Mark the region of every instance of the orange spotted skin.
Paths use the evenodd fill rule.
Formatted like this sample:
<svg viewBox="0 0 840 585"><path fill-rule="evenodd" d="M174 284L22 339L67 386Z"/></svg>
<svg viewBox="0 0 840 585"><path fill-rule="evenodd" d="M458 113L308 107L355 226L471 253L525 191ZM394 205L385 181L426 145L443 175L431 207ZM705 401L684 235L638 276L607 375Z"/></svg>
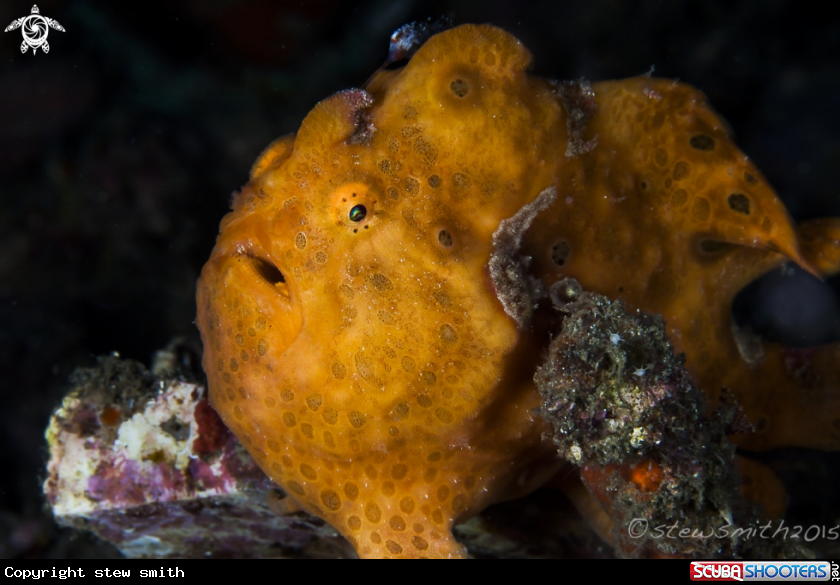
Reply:
<svg viewBox="0 0 840 585"><path fill-rule="evenodd" d="M452 525L496 501L520 496L540 486L560 467L536 412L540 400L532 381L554 315L543 299L530 326L519 327L503 308L488 269L499 225L553 186L558 196L525 234L522 252L533 257L531 269L547 285L571 275L587 288L664 315L676 346L689 354L688 366L713 397L722 384L748 396L756 372L737 360L728 314L730 299L746 282L789 259L809 267L785 210L757 170L728 140L725 129L697 91L685 85L646 77L593 85L597 110L585 129L585 140L598 140L591 151L567 158L567 113L552 83L526 74L531 55L516 39L495 27L465 25L432 37L402 69L377 73L366 89L341 92L315 106L296 135L277 140L261 156L221 227L219 239L198 283L198 322L205 348L204 361L213 406L263 468L303 508L331 522L364 557L459 557L466 553L450 534ZM808 259L821 257L821 240L832 226L816 228ZM840 438L822 434L817 446L836 448ZM794 432L785 437L788 445L809 443ZM829 268L837 264L837 253L822 262Z"/></svg>
<svg viewBox="0 0 840 585"><path fill-rule="evenodd" d="M796 231L778 197L747 157L729 140L725 125L711 110L703 95L689 86L668 80L643 77L592 84L599 110L587 126L585 139L598 138L598 147L570 164L565 160L557 175L558 201L528 232L525 251L534 256L533 271L547 283L570 276L579 280L583 287L664 317L673 346L687 355L686 367L714 405L722 387L732 389L757 432L733 438L740 446L755 451L790 445L835 450L840 446L840 369L830 366L840 358L838 345L826 346L811 358L812 373L818 372L819 383L798 381L778 344L764 343L761 363L746 364L732 333L731 305L736 294L755 278L791 260L812 271L829 276L840 267L840 223L837 219L815 220L802 225L802 254Z"/></svg>

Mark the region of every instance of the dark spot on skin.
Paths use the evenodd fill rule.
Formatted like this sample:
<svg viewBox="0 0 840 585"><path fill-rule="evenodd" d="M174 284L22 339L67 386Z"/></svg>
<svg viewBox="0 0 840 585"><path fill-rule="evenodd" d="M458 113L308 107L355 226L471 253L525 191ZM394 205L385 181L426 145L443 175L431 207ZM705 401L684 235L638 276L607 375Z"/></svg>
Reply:
<svg viewBox="0 0 840 585"><path fill-rule="evenodd" d="M699 134L691 137L689 142L691 147L697 150L704 151L710 151L714 150L716 145L714 139L709 136L703 134Z"/></svg>
<svg viewBox="0 0 840 585"><path fill-rule="evenodd" d="M744 173L744 178L747 183L751 185L755 185L758 182L755 176L747 172Z"/></svg>
<svg viewBox="0 0 840 585"><path fill-rule="evenodd" d="M690 167L686 162L680 161L675 164L674 169L672 175L674 180L680 180L684 178L688 175L690 171Z"/></svg>
<svg viewBox="0 0 840 585"><path fill-rule="evenodd" d="M462 98L469 92L469 88L466 82L461 79L454 79L450 85L450 89L455 96Z"/></svg>
<svg viewBox="0 0 840 585"><path fill-rule="evenodd" d="M431 165L436 161L437 153L436 147L424 137L420 135L414 142L414 149L421 157L424 164Z"/></svg>
<svg viewBox="0 0 840 585"><path fill-rule="evenodd" d="M729 207L734 211L746 215L750 215L750 200L744 195L740 193L734 193L729 195L728 200Z"/></svg>
<svg viewBox="0 0 840 585"><path fill-rule="evenodd" d="M464 173L460 172L455 172L452 178L453 184L456 190L460 190L465 189L471 185L471 181L468 175Z"/></svg>
<svg viewBox="0 0 840 585"><path fill-rule="evenodd" d="M433 188L436 189L440 187L442 183L440 176L439 176L435 174L435 175L430 176L428 180L429 185Z"/></svg>
<svg viewBox="0 0 840 585"><path fill-rule="evenodd" d="M418 180L412 177L407 177L404 182L404 188L407 193L412 197L416 196L419 192L420 188L420 184Z"/></svg>
<svg viewBox="0 0 840 585"><path fill-rule="evenodd" d="M658 148L654 154L654 160L658 166L665 166L668 161L668 157L667 153L664 149Z"/></svg>
<svg viewBox="0 0 840 585"><path fill-rule="evenodd" d="M450 247L453 242L451 234L445 230L441 230L438 234L438 240L440 244L446 247Z"/></svg>

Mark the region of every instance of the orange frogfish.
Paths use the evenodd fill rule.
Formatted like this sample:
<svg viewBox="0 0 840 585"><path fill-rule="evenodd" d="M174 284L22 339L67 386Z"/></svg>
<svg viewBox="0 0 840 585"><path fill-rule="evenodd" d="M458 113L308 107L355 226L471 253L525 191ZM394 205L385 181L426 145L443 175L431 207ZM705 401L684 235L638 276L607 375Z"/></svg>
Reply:
<svg viewBox="0 0 840 585"><path fill-rule="evenodd" d="M671 343L685 355L687 371L713 404L724 387L734 394L756 431L738 436L737 444L756 450L788 445L825 449L840 448L840 401L836 346L793 359L781 349L734 328L730 308L735 293L758 276L790 260L821 276L840 269L840 221L827 219L796 228L766 180L732 141L701 93L686 84L645 76L621 81L560 83L528 75L531 54L516 38L493 26L463 25L430 37L401 69L378 71L365 87L340 92L314 106L296 134L275 140L254 164L249 183L237 194L197 286L198 317L212 405L264 470L302 508L329 521L365 557L458 557L466 554L450 528L494 502L527 494L546 483L563 464L545 432L533 376L549 343L556 313L545 294L552 284L571 276L585 288L664 318Z"/></svg>

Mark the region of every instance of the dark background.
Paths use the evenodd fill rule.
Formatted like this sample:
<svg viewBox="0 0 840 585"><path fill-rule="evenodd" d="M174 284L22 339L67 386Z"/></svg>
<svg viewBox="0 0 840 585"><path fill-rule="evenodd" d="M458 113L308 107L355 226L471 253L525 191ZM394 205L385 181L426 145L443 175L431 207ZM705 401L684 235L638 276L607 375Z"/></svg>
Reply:
<svg viewBox="0 0 840 585"><path fill-rule="evenodd" d="M41 0L41 14L58 20L67 32L49 32L50 54L20 54L21 31L0 34L0 539L0 558L105 555L87 537L75 537L54 527L39 490L45 459L43 433L51 410L58 404L74 367L93 364L95 355L113 352L148 363L152 353L180 335L196 342L194 284L211 247L231 192L243 184L254 158L274 137L293 131L315 103L336 91L362 84L386 58L389 36L400 24L448 15L456 23L492 23L513 32L534 53L536 74L561 79L584 77L594 80L629 77L647 72L688 82L703 90L732 127L738 143L766 175L797 220L840 214L840 75L840 23L813 3L789 0L723 1L443 1L371 0L367 1L167 0L135 2ZM738 316L772 338L807 345L840 338L837 284L775 275L754 286L738 302ZM784 449L764 456L781 474L794 498L789 517L815 523L837 523L839 503L829 470L840 468L838 456ZM0 5L0 28L30 12L33 0L4 0Z"/></svg>

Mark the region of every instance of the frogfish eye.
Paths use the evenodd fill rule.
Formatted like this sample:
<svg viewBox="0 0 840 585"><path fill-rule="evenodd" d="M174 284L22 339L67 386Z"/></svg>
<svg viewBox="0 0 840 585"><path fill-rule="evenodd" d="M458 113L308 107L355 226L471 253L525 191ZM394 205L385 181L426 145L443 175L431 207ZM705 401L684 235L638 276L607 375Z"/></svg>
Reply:
<svg viewBox="0 0 840 585"><path fill-rule="evenodd" d="M364 219L367 213L367 208L363 205L359 204L354 206L349 213L349 219L354 222L358 222Z"/></svg>

